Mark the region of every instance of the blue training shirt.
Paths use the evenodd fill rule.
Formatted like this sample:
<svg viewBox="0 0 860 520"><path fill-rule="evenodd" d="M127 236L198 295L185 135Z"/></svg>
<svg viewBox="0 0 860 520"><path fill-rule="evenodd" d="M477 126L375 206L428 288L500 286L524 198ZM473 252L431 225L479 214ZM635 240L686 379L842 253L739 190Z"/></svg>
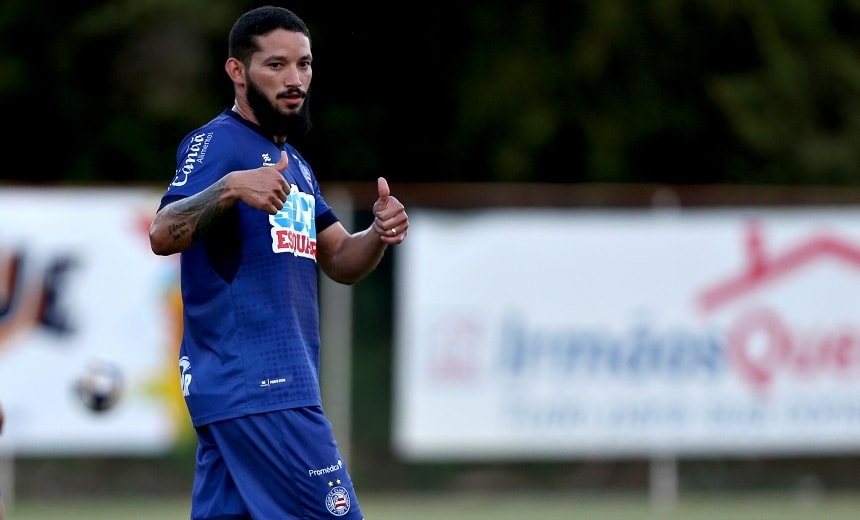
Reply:
<svg viewBox="0 0 860 520"><path fill-rule="evenodd" d="M283 148L288 154L288 166L283 174L292 189L284 206L274 217L239 201L202 239L180 255L184 327L179 356L182 389L193 425L199 426L216 421L265 411L321 404L319 385L319 356L320 348L316 251L317 233L338 220L325 201L310 166L290 144L278 145L258 127L228 109L203 126L187 135L178 146L176 175L161 199L161 208L172 201L198 193L232 171L277 164Z"/></svg>

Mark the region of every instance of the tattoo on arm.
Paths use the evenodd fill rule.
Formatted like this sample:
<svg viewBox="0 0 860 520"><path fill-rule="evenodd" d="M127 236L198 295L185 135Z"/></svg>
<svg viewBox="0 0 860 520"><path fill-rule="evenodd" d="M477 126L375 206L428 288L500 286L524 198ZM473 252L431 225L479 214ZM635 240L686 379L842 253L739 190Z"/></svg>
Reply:
<svg viewBox="0 0 860 520"><path fill-rule="evenodd" d="M178 242L184 241L190 232L190 243L196 242L205 235L226 209L219 204L220 197L223 190L221 183L217 183L210 188L190 197L176 201L163 209L168 212L169 222L168 230L173 241Z"/></svg>

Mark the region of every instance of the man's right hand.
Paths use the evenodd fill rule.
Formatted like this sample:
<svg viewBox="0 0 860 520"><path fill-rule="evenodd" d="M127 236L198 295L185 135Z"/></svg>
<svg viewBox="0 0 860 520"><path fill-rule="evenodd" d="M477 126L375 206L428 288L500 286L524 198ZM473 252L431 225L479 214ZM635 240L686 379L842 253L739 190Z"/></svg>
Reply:
<svg viewBox="0 0 860 520"><path fill-rule="evenodd" d="M244 170L231 173L226 186L226 190L238 199L250 206L273 215L282 209L291 188L284 177L282 172L286 170L288 163L287 153L282 150L279 162L272 166L264 166L251 170Z"/></svg>

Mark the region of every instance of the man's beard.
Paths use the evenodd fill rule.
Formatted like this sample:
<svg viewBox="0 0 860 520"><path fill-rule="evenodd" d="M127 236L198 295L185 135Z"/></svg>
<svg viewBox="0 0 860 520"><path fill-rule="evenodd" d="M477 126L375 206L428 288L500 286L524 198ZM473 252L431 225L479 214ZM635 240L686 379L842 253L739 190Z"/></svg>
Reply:
<svg viewBox="0 0 860 520"><path fill-rule="evenodd" d="M295 138L306 135L312 128L309 111L309 92L305 92L305 97L301 107L298 112L286 114L279 111L276 105L268 101L263 93L254 82L249 80L247 87L247 101L260 125L265 130L275 136L284 136Z"/></svg>

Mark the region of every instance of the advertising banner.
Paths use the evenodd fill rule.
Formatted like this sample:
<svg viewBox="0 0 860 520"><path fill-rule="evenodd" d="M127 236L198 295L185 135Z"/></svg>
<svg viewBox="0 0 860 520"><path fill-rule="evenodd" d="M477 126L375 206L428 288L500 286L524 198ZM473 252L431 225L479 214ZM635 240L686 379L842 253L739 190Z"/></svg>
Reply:
<svg viewBox="0 0 860 520"><path fill-rule="evenodd" d="M398 454L414 459L558 458L840 452L860 450L860 208L583 211L518 209L450 212L410 209L410 237L397 251L395 267L395 367L393 441Z"/></svg>
<svg viewBox="0 0 860 520"><path fill-rule="evenodd" d="M156 257L149 248L148 228L160 194L145 190L3 188L0 192L0 398L6 417L0 449L20 454L129 453L161 453L174 445L180 432L187 429L178 383L175 351L179 332L178 269L175 258Z"/></svg>

